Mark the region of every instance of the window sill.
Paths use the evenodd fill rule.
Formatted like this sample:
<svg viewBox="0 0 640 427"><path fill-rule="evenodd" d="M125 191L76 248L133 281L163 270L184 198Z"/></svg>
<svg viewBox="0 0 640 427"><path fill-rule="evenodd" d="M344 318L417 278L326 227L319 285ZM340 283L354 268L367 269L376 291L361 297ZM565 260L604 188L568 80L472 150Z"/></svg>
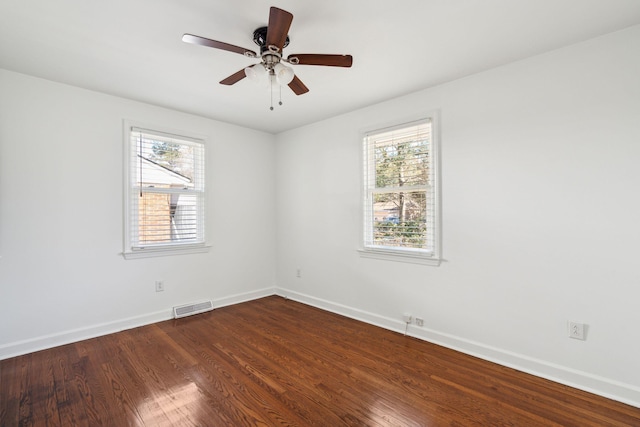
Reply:
<svg viewBox="0 0 640 427"><path fill-rule="evenodd" d="M197 246L187 246L179 247L181 246L163 247L151 247L123 252L122 255L126 260L155 257L170 256L203 253L209 252L211 246L199 245Z"/></svg>
<svg viewBox="0 0 640 427"><path fill-rule="evenodd" d="M424 265L437 266L441 265L442 259L417 253L405 252L392 250L376 249L358 249L359 255L364 258L368 258L399 262L411 263Z"/></svg>

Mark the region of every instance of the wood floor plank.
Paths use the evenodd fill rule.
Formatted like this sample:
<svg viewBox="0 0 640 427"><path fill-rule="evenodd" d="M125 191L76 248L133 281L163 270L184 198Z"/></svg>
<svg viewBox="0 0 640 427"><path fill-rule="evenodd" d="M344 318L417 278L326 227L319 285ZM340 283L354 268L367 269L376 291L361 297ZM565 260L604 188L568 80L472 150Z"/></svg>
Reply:
<svg viewBox="0 0 640 427"><path fill-rule="evenodd" d="M39 390L34 394L33 403L34 419L44 419L45 425L53 427L61 425L60 415L57 409L56 382L54 375L53 359L55 353L48 353L49 357L45 357L34 360L34 364L32 368L33 373L38 380L40 384Z"/></svg>
<svg viewBox="0 0 640 427"><path fill-rule="evenodd" d="M46 425L75 426L490 426L640 426L640 409L526 374L467 355L279 297L269 297L182 319L172 320L0 361L0 426Z"/></svg>
<svg viewBox="0 0 640 427"><path fill-rule="evenodd" d="M20 372L19 377L19 407L18 411L20 423L24 425L33 425L33 395L37 386L37 385L32 382L33 378L33 374L31 365L34 356L29 354L21 357L21 362L19 365Z"/></svg>
<svg viewBox="0 0 640 427"><path fill-rule="evenodd" d="M17 372L19 363L22 357L15 357L10 359L0 362L0 425L17 425L20 419L19 410L20 383L18 381L21 372Z"/></svg>
<svg viewBox="0 0 640 427"><path fill-rule="evenodd" d="M73 365L79 362L79 355L72 344L56 348L45 351L51 355L53 374L56 384L56 388L55 392L57 405L57 410L60 420L62 426L84 426L88 425L86 414L83 406L77 403L82 399L79 390L75 386L75 379L73 373Z"/></svg>

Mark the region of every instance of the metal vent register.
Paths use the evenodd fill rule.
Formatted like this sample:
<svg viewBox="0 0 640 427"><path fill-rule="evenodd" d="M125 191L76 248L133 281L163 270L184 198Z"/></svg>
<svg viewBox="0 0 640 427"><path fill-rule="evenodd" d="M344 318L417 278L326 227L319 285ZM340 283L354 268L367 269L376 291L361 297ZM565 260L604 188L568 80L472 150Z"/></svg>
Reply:
<svg viewBox="0 0 640 427"><path fill-rule="evenodd" d="M205 312L213 310L213 305L211 301L207 301L203 302L176 306L173 308L174 318L180 318Z"/></svg>

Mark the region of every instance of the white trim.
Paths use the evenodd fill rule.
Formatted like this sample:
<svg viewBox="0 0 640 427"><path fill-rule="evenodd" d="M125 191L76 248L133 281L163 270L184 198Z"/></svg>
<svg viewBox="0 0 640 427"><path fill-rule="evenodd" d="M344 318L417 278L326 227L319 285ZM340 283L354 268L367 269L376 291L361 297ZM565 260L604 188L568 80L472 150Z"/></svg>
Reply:
<svg viewBox="0 0 640 427"><path fill-rule="evenodd" d="M634 385L613 380L586 372L577 370L571 368L491 346L424 327L409 325L407 335L511 368L578 389L592 393L640 408L640 388ZM277 295L313 306L328 311L403 334L405 330L406 324L400 320L393 319L289 290L277 288Z"/></svg>
<svg viewBox="0 0 640 427"><path fill-rule="evenodd" d="M187 133L179 131L175 131L167 132L156 128L156 126L141 127L137 126L132 126L128 129L135 132L147 133L153 135L162 136L162 137L179 139L182 141L188 141L195 144L206 144L206 138L202 137L195 137L191 136Z"/></svg>
<svg viewBox="0 0 640 427"><path fill-rule="evenodd" d="M435 266L439 266L442 261L441 259L425 255L419 252L403 251L398 249L388 250L373 248L357 249L360 256L364 258L378 259L383 260L418 264Z"/></svg>
<svg viewBox="0 0 640 427"><path fill-rule="evenodd" d="M232 305L254 300L270 296L277 295L277 289L274 287L270 287L254 291L231 295L226 297L220 298L213 300L215 308L218 308Z"/></svg>
<svg viewBox="0 0 640 427"><path fill-rule="evenodd" d="M114 333L159 322L173 319L172 307L183 301L162 310L141 315L113 321L46 335L26 340L0 345L0 360L9 358L80 341ZM238 294L216 299L211 299L215 309L256 299L276 294L275 288L266 288L259 290Z"/></svg>
<svg viewBox="0 0 640 427"><path fill-rule="evenodd" d="M186 245L182 247L178 245L174 244L168 247L164 247L160 246L156 247L151 247L137 248L133 250L120 253L126 260L156 257L192 254L209 252L212 246L202 245Z"/></svg>
<svg viewBox="0 0 640 427"><path fill-rule="evenodd" d="M433 184L433 196L435 205L434 218L435 225L434 234L434 258L442 258L443 227L442 222L442 193L441 158L441 135L440 131L441 123L440 110L436 110L430 113L432 128L432 144L431 148L434 161L432 162L434 183Z"/></svg>

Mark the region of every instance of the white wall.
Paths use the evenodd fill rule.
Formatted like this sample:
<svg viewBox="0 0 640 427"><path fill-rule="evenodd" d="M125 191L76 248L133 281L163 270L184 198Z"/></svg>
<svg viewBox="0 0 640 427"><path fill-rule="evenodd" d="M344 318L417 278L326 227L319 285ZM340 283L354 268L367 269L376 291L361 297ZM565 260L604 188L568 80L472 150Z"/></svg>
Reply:
<svg viewBox="0 0 640 427"><path fill-rule="evenodd" d="M169 318L172 306L210 298L218 305L272 293L275 285L275 243L274 136L198 117L0 70L0 270L0 358L123 328ZM207 136L208 234L212 248L209 253L145 259L125 260L120 254L123 248L123 119ZM165 291L156 294L153 283L159 279L165 281Z"/></svg>
<svg viewBox="0 0 640 427"><path fill-rule="evenodd" d="M640 278L638 266L640 251L640 26L616 33L277 135L278 287L283 295L397 330L404 330L403 311L425 318L425 328L410 327L410 334L640 406L640 309ZM357 251L360 234L360 134L364 129L413 119L437 108L442 113L443 251L446 262L436 267L360 258ZM588 339L583 342L567 338L567 320L588 323ZM295 277L299 267L303 277Z"/></svg>

